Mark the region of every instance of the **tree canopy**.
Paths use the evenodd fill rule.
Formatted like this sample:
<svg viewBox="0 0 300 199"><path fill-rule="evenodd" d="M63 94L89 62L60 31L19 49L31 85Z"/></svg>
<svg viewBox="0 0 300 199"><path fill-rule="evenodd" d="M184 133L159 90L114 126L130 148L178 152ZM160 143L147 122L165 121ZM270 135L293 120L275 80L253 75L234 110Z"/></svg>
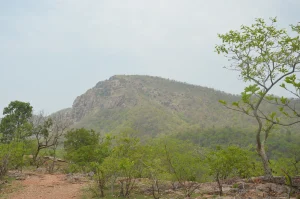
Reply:
<svg viewBox="0 0 300 199"><path fill-rule="evenodd" d="M296 73L300 71L300 25L291 25L291 32L294 34L288 34L287 30L276 28L277 18L270 18L270 24L267 24L264 19L258 18L255 23L250 26L241 26L240 31L230 31L227 33L218 35L223 44L216 45L216 50L219 54L223 54L231 63L228 68L238 72L241 79L245 82L249 83L241 94L241 99L228 105L226 101L220 100L220 102L228 108L233 110L238 111L255 118L257 122L257 131L256 136L257 150L263 161L266 176L271 177L272 175L265 149L265 144L268 137L275 125L288 126L300 122L299 105L285 96L278 97L271 94L274 89L280 87L291 92L294 96L299 97L299 82L296 77ZM277 110L269 112L264 109L264 104L270 104L277 106Z"/></svg>
<svg viewBox="0 0 300 199"><path fill-rule="evenodd" d="M2 133L1 142L8 143L12 141L13 140L19 141L27 136L31 135L30 134L31 125L29 121L32 116L32 111L33 107L29 103L18 101L12 101L8 106L4 108L3 113L4 116L1 121L0 126L0 133Z"/></svg>

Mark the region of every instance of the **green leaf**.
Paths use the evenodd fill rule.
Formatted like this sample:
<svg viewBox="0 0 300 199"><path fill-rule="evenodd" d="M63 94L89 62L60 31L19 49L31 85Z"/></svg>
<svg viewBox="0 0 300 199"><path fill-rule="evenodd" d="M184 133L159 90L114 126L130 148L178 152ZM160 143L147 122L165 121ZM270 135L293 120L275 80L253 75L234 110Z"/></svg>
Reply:
<svg viewBox="0 0 300 199"><path fill-rule="evenodd" d="M275 99L276 98L272 95L269 95L265 97L267 100L271 101Z"/></svg>
<svg viewBox="0 0 300 199"><path fill-rule="evenodd" d="M227 102L223 100L219 100L219 104L220 103L224 105L227 105Z"/></svg>
<svg viewBox="0 0 300 199"><path fill-rule="evenodd" d="M276 112L272 112L270 115L271 119L274 119L275 115L276 117Z"/></svg>
<svg viewBox="0 0 300 199"><path fill-rule="evenodd" d="M286 89L286 87L284 83L283 83L279 86L281 87L285 89Z"/></svg>
<svg viewBox="0 0 300 199"><path fill-rule="evenodd" d="M239 107L239 102L233 102L232 105L238 107Z"/></svg>
<svg viewBox="0 0 300 199"><path fill-rule="evenodd" d="M282 104L286 104L287 102L287 98L286 98L282 96L280 100Z"/></svg>

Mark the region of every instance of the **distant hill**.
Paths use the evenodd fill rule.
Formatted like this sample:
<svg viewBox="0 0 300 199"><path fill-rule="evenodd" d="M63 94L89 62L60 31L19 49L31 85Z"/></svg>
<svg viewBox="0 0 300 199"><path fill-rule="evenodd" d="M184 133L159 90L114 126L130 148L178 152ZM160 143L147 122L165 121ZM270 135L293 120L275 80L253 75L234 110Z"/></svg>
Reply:
<svg viewBox="0 0 300 199"><path fill-rule="evenodd" d="M218 128L228 127L249 128L255 124L254 120L242 114L228 110L219 104L218 100L234 101L239 99L238 96L208 88L156 77L135 75L116 75L107 80L98 82L95 86L76 98L73 104L72 108L61 110L60 113L74 121L74 127L80 127L91 128L101 132L116 132L125 127L130 127L137 130L146 136L154 137L158 134L168 134L172 133L185 132L189 129L204 129L213 127Z"/></svg>

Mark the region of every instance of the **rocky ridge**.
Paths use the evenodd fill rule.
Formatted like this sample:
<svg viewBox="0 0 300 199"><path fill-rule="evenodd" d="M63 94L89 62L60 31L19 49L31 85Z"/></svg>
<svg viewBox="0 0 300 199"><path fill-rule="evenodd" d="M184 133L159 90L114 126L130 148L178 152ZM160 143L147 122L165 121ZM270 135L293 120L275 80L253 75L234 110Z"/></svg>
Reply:
<svg viewBox="0 0 300 199"><path fill-rule="evenodd" d="M167 133L189 128L189 127L196 128L235 126L241 128L249 128L256 122L243 114L228 110L217 102L221 99L229 102L238 100L239 97L209 88L198 86L157 77L134 75L116 75L107 80L98 82L95 86L76 98L72 107L58 112L66 118L71 119L74 123L74 127L79 127L92 128L98 131L113 131L121 128L125 126L129 126L144 133L150 133L154 135L161 133Z"/></svg>

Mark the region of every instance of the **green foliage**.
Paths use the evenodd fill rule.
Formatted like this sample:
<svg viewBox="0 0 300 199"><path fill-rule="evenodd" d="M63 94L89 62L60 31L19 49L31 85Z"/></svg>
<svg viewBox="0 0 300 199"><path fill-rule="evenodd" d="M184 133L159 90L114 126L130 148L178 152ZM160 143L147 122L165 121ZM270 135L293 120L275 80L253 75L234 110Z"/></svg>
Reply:
<svg viewBox="0 0 300 199"><path fill-rule="evenodd" d="M163 156L161 160L163 164L162 167L167 171L171 181L179 183L184 189L186 197L190 197L198 186L197 182L204 181L206 177L206 170L198 150L196 146L189 142L183 142L177 139L173 139L167 138L169 139L161 139L159 142L160 147L162 147L162 152ZM176 185L172 188L176 189Z"/></svg>
<svg viewBox="0 0 300 199"><path fill-rule="evenodd" d="M218 34L219 38L222 40L222 44L216 46L216 50L218 54L222 54L232 62L229 68L239 72L242 79L246 82L250 83L241 94L241 99L230 107L225 102L221 103L228 108L245 114L255 118L257 122L257 133L256 137L257 143L257 149L262 159L266 176L272 177L272 173L268 162L268 158L265 151L265 143L275 125L279 125L288 126L300 122L300 117L298 107L285 97L276 97L268 93L278 86L289 91L297 97L300 97L299 92L299 84L297 83L295 73L300 71L300 49L299 24L295 26L291 26L292 32L296 33L296 36L290 36L285 29L276 29L277 18L270 18L270 24L267 24L263 19L258 18L255 23L250 26L241 26L240 31L230 31L225 34ZM267 111L262 107L267 103L271 104L278 107L273 111ZM289 84L289 88L292 87L292 90L288 89L285 84ZM291 113L297 117L291 116ZM262 132L265 135L261 137ZM285 83L280 84L283 80Z"/></svg>
<svg viewBox="0 0 300 199"><path fill-rule="evenodd" d="M221 128L199 129L193 129L189 130L176 134L170 136L171 138L175 138L180 140L189 141L200 147L206 147L204 148L214 149L218 146L225 148L231 145L235 145L246 149L250 145L255 145L255 141L253 138L255 135L255 129L242 129L230 127L225 128ZM266 152L271 160L276 160L280 158L291 158L295 160L300 160L300 134L296 131L294 131L290 128L274 129L268 140L266 144Z"/></svg>
<svg viewBox="0 0 300 199"><path fill-rule="evenodd" d="M120 136L116 137L116 144L113 149L111 156L111 158L115 160L113 161L117 166L118 172L120 172L120 175L128 178L137 177L141 176L141 163L139 160L143 157L142 150L143 152L142 147L139 140L136 136L132 136L133 131L128 130L126 131L121 132Z"/></svg>
<svg viewBox="0 0 300 199"><path fill-rule="evenodd" d="M174 179L181 182L188 181L200 181L204 179L203 167L200 156L198 153L196 146L188 142L183 142L179 140L173 139L165 139L160 142L163 148L163 153L164 155L163 159L168 168L170 173Z"/></svg>
<svg viewBox="0 0 300 199"><path fill-rule="evenodd" d="M82 128L68 131L65 136L66 139L64 143L64 147L66 151L66 156L65 154L66 159L71 161L71 163L76 164L71 167L76 168L78 165L81 169L85 170L85 168L90 169L91 165L90 164L94 162L101 163L105 157L110 153L108 148L110 144L110 140L107 136L107 139L103 139L104 141L100 143L100 134L92 130L87 130Z"/></svg>
<svg viewBox="0 0 300 199"><path fill-rule="evenodd" d="M166 167L165 160L165 156L164 149L162 144L161 139L153 139L148 141L147 146L146 144L143 148L143 156L141 160L144 168L143 171L142 175L155 181L156 180L162 180L171 179L168 168Z"/></svg>
<svg viewBox="0 0 300 199"><path fill-rule="evenodd" d="M89 172L94 171L94 179L100 194L98 195L104 198L104 189L107 181L109 177L109 170L113 168L105 167L105 161L111 153L111 144L112 138L108 135L102 139L99 134L92 130L82 129L77 129L68 131L65 137L64 147L66 151L65 158L71 161L71 163L68 170L72 172L81 171Z"/></svg>
<svg viewBox="0 0 300 199"><path fill-rule="evenodd" d="M121 177L120 184L120 191L119 193L121 197L129 197L130 194L134 186L135 182L135 178L141 177L142 171L142 164L141 160L143 156L143 148L140 143L139 139L136 137L136 133L133 129L127 128L122 131L115 139L115 143L112 151L109 157L105 158L101 167L102 175L106 175L110 177L113 185L117 177Z"/></svg>
<svg viewBox="0 0 300 199"><path fill-rule="evenodd" d="M93 130L87 130L83 128L79 129L77 129L68 131L65 136L66 140L64 143L65 150L68 152L71 151L77 150L85 146L94 145L98 144L100 135Z"/></svg>
<svg viewBox="0 0 300 199"><path fill-rule="evenodd" d="M4 175L8 169L22 169L25 165L29 163L28 160L24 159L24 155L30 153L32 149L32 142L29 140L27 140L32 133L32 126L30 122L32 115L32 106L28 103L23 102L19 101L12 101L8 106L4 108L3 113L4 116L0 124L0 149L1 147L0 156L0 177Z"/></svg>
<svg viewBox="0 0 300 199"><path fill-rule="evenodd" d="M189 141L200 147L205 147L213 149L214 148L218 146L226 147L230 145L237 145L242 147L246 147L250 145L254 145L255 144L255 140L253 140L253 136L255 136L254 129L250 128L248 129L244 129L232 127L226 127L222 128L216 128L198 129L200 128L192 129L187 129L187 130L180 133L174 134L169 137L174 137L178 139L183 140Z"/></svg>
<svg viewBox="0 0 300 199"><path fill-rule="evenodd" d="M25 143L23 142L12 142L9 144L8 145L10 157L9 162L10 168L13 168L18 169L16 168L21 168L29 163L27 158L22 156L26 155L25 154L24 147L25 149Z"/></svg>
<svg viewBox="0 0 300 199"><path fill-rule="evenodd" d="M254 173L257 171L256 164L253 151L252 153L249 149L245 149L235 146L229 146L223 149L219 147L215 150L210 151L206 156L206 160L210 170L210 174L216 178L218 177L221 180L231 177L236 176L244 178L257 175L259 173Z"/></svg>
<svg viewBox="0 0 300 199"><path fill-rule="evenodd" d="M8 149L7 144L0 144L0 179L1 181L6 174L9 168L9 164L10 154Z"/></svg>
<svg viewBox="0 0 300 199"><path fill-rule="evenodd" d="M277 160L272 161L272 169L275 175L280 176L285 176L285 172L289 174L291 176L296 176L300 174L300 160L299 160L292 158L280 158Z"/></svg>
<svg viewBox="0 0 300 199"><path fill-rule="evenodd" d="M142 173L142 177L148 178L151 182L149 187L152 192L153 197L156 199L162 197L163 193L161 190L161 186L162 182L166 180L171 179L171 177L168 169L164 163L163 159L164 159L163 147L160 144L159 140L157 139L152 139L154 140L149 140L147 144L143 148L143 156L141 160L143 168Z"/></svg>
<svg viewBox="0 0 300 199"><path fill-rule="evenodd" d="M218 183L220 194L222 196L222 181L230 177L234 177L236 176L240 177L245 178L252 176L258 175L258 165L253 157L253 153L248 149L243 149L239 147L235 146L230 146L223 149L220 147L206 154L206 161L210 171L209 173Z"/></svg>
<svg viewBox="0 0 300 199"><path fill-rule="evenodd" d="M4 116L1 121L0 126L0 132L3 136L0 136L2 144L3 143L8 143L14 140L19 141L21 141L27 137L31 135L31 125L29 122L30 117L31 119L32 113L32 106L28 103L23 102L19 101L12 101L8 106L4 108L3 113Z"/></svg>
<svg viewBox="0 0 300 199"><path fill-rule="evenodd" d="M0 179L4 176L9 169L19 169L25 166L28 166L30 162L30 159L26 158L27 157L26 155L30 154L30 153L32 149L32 142L28 141L19 142L13 141L9 143L4 143L0 144Z"/></svg>

